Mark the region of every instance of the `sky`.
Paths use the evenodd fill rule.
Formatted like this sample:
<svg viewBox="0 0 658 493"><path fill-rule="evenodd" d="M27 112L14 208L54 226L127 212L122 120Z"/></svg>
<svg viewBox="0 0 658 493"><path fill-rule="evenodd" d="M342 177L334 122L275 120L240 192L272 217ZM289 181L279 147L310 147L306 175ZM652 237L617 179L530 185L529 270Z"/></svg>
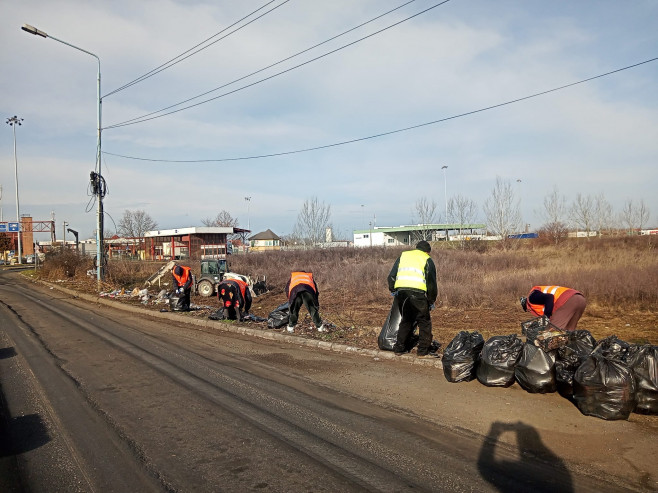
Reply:
<svg viewBox="0 0 658 493"><path fill-rule="evenodd" d="M578 196L604 195L617 214L628 200L644 201L651 213L649 226L658 227L658 60L536 97L503 104L640 63L658 57L658 3L654 0L496 0L415 0L258 0L129 0L26 0L0 3L0 116L24 118L16 133L16 162L12 127L6 124L0 135L0 204L4 221L16 221L16 167L21 215L28 214L35 220L55 220L58 240L65 221L84 238L95 237L96 203L89 190L89 173L95 168L97 135L97 60L53 38L83 49L100 58L102 109L102 173L109 189L104 201L106 230L114 231L125 210L144 210L164 229L198 226L224 209L255 233L269 229L280 235L290 234L304 202L314 197L331 208L331 221L337 236L351 239L353 230L418 223L415 205L422 197L436 203L436 222L444 222L446 200L459 195L478 204L478 221L485 221L482 205L492 193L497 177L514 187L524 221L534 229L543 225L544 198L556 189L571 204ZM131 86L115 91L184 53L186 58ZM42 38L20 30L26 22L52 37ZM204 93L170 114L153 113ZM269 66L336 36L333 40L273 66Z"/></svg>

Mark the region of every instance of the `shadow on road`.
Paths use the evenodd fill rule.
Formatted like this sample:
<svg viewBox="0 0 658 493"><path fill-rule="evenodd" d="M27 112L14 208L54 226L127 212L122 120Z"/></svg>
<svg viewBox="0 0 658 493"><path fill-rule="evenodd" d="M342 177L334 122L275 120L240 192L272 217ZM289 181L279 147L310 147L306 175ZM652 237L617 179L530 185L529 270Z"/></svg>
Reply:
<svg viewBox="0 0 658 493"><path fill-rule="evenodd" d="M14 347L8 347L4 348L0 348L0 359L7 359L13 357L17 355L16 351Z"/></svg>
<svg viewBox="0 0 658 493"><path fill-rule="evenodd" d="M536 429L522 422L511 423L496 422L492 423L489 433L485 439L478 458L478 468L482 477L499 490L507 492L513 491L554 492L572 493L574 489L571 476L565 465L564 461L544 445ZM497 452L496 447L502 433L515 433L519 454L511 454L508 448L499 447Z"/></svg>
<svg viewBox="0 0 658 493"><path fill-rule="evenodd" d="M41 417L37 414L29 414L31 415L20 416L8 419L1 419L0 422L0 451L0 457L7 457L21 454L40 447L49 442L50 438L46 426ZM6 414L0 417L5 418Z"/></svg>

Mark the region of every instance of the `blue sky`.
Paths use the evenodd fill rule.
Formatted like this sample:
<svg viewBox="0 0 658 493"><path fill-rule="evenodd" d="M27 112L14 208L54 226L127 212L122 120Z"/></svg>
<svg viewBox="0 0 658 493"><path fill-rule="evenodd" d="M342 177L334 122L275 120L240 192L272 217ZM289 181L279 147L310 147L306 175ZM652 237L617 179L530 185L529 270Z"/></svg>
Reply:
<svg viewBox="0 0 658 493"><path fill-rule="evenodd" d="M125 159L105 153L102 171L109 188L104 209L117 223L125 210L146 210L162 229L201 225L201 220L226 210L255 232L269 228L281 235L290 234L303 201L314 196L331 205L333 226L344 237L374 221L379 227L414 223L414 205L422 196L435 201L442 221L446 196L463 195L482 207L498 176L512 184L519 196L524 220L536 228L542 224L543 199L556 187L570 204L578 195L604 195L618 213L627 199L644 200L651 212L651 225L658 226L658 61L532 99L404 132L321 150L260 159L197 163L173 163ZM517 99L658 57L658 1L452 0L399 25L287 73L194 108L141 123L102 130L102 147L105 152L154 160L212 160L288 152L361 138L446 118ZM84 238L95 235L95 205L88 193L89 172L94 168L96 145L96 60L56 41L27 34L19 28L25 23L100 56L103 96L195 46L261 6L268 1L141 1L25 0L0 4L0 67L0 116L25 118L17 133L20 209L38 220L47 220L54 210L59 238L64 220ZM405 3L401 0L336 0L330 1L276 0L259 12L282 5L243 29L167 70L103 99L103 127L108 127L152 112L226 84L323 41ZM417 0L376 21L298 57L207 96L215 96L285 70L368 35L440 3ZM9 124L0 135L0 180L4 221L16 219L13 138ZM105 228L115 229L108 216Z"/></svg>

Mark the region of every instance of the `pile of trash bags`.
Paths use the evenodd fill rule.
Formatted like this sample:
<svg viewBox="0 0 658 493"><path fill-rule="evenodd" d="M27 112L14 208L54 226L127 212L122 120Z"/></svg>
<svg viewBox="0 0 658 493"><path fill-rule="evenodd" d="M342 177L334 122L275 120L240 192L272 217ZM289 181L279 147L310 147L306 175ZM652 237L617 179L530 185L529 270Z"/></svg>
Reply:
<svg viewBox="0 0 658 493"><path fill-rule="evenodd" d="M459 332L447 346L443 355L443 373L448 382L466 382L476 379L484 385L492 387L509 387L516 382L526 391L532 393L551 393L556 391L573 402L583 414L607 420L627 419L632 412L646 414L658 414L658 345L632 345L612 336L597 342L588 330L563 331L537 318L534 324L523 322L522 329L526 336L525 343L515 334L491 337L486 342L478 332Z"/></svg>

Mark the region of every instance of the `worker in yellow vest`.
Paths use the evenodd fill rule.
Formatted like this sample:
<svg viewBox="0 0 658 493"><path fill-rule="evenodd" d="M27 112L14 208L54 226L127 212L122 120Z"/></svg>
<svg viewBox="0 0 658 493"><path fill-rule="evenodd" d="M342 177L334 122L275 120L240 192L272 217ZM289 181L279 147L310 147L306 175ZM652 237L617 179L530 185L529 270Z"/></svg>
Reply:
<svg viewBox="0 0 658 493"><path fill-rule="evenodd" d="M521 304L524 311L529 311L538 316L546 316L552 324L562 329L571 331L576 329L578 322L583 314L586 307L586 300L583 294L575 289L555 285L533 286L527 296L520 299Z"/></svg>
<svg viewBox="0 0 658 493"><path fill-rule="evenodd" d="M405 344L413 329L414 322L418 323L419 333L419 339L417 351L418 357L438 357L438 354L429 352L432 341L432 327L430 312L434 307L438 292L435 264L430 256L431 248L429 243L423 240L418 242L415 250L406 251L402 253L395 263L388 277L388 287L392 294L398 297L401 316L397 337L393 350L396 355L402 355L405 351Z"/></svg>
<svg viewBox="0 0 658 493"><path fill-rule="evenodd" d="M288 296L289 308L289 320L287 328L287 332L292 333L297 322L300 309L302 304L304 304L310 315L319 333L326 331L319 313L319 291L312 273L303 271L291 272L291 276L286 286L286 295Z"/></svg>

